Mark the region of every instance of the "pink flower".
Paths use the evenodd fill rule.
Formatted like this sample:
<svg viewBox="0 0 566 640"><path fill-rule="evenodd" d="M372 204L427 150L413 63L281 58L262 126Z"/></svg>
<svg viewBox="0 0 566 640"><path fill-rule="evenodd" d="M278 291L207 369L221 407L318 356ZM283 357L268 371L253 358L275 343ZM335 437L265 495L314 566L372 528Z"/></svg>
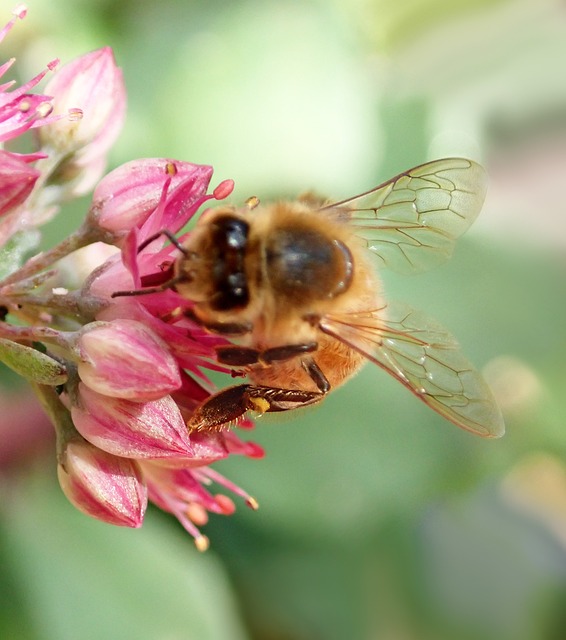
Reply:
<svg viewBox="0 0 566 640"><path fill-rule="evenodd" d="M143 520L148 499L178 518L201 550L209 544L198 528L206 523L209 512L229 515L236 509L231 497L210 491L212 483L245 500L250 507L257 508L256 500L209 466L233 454L259 459L264 451L256 444L241 440L235 431L188 433L187 422L196 409L215 391L206 370L227 370L215 362L215 347L227 340L208 333L184 312L193 304L167 286L180 251L163 231L177 235L197 211L208 203L229 196L234 182L226 179L208 193L213 168L165 158L149 158L126 163L103 178L95 189L85 224L61 243L37 255L2 280L2 293L6 308L20 313L25 326L12 326L9 317L4 323L3 341L33 351L18 341L43 343L56 359L37 351L31 362L41 356L64 368L60 394L52 378L37 390L56 428L58 439L58 477L65 495L81 511L97 519L122 526L139 527ZM101 175L109 149L122 126L126 99L121 71L117 67L108 46L80 57L61 68L46 87L46 96L29 93L48 71L56 68L56 60L33 79L17 88L12 81L0 85L0 144L38 127L39 151L23 155L0 150L0 243L13 237L15 231L34 228L55 214L61 201L92 188ZM76 251L97 241L118 247L120 253L97 265L83 283ZM129 290L155 285L157 291L145 296L111 297L118 290ZM25 11L21 7L0 33L1 41ZM58 330L67 320L84 325L74 332ZM0 77L11 68L12 60L0 66ZM240 420L240 426L250 426L250 421Z"/></svg>
<svg viewBox="0 0 566 640"><path fill-rule="evenodd" d="M235 432L189 433L185 424L197 407L215 391L205 372L210 369L226 370L215 363L215 347L227 340L208 333L182 312L192 305L169 287L147 296L111 298L114 291L165 284L173 272L178 250L161 231L177 234L205 203L229 196L234 183L227 179L207 194L213 168L165 158L151 158L129 162L107 175L96 187L82 237L116 245L122 252L91 273L82 289L86 318L96 309L96 321L71 334L50 329L46 313L43 337L55 339L59 356L75 362L78 376L71 373L61 398L62 422L55 418L61 448L57 473L64 493L80 511L106 522L138 528L142 523L148 499L177 517L202 550L209 544L198 528L206 523L208 512L230 515L236 509L230 497L209 492L213 482L257 508L256 500L208 466L232 454L260 458L264 451L256 444L241 440ZM46 95L32 95L30 91L56 62L18 89L8 82L0 86L0 142L11 139L32 128L39 128L40 152L19 155L0 150L0 215L6 214L0 226L0 237L9 238L17 229L38 224L62 199L85 192L100 178L107 152L122 126L125 108L125 94L122 76L108 47L83 55L60 69L46 87ZM0 33L0 41L25 12L22 8ZM14 62L10 60L0 67L1 77ZM44 197L41 187L47 181L51 187ZM42 270L26 272L34 278ZM63 299L67 290L59 287Z"/></svg>
<svg viewBox="0 0 566 640"><path fill-rule="evenodd" d="M3 217L0 226L0 246L2 246L18 231L29 227L32 219L36 214L39 219L44 215L44 210L39 206L32 216L27 202L40 175L39 171L30 164L47 157L45 153L14 154L3 150L0 162L0 213ZM10 81L0 84L0 144L17 138L31 129L39 128L56 121L61 117L52 114L51 98L47 95L29 93L48 72L57 66L58 61L54 60L48 64L46 68L29 81L20 86L16 85L15 81ZM14 10L14 18L0 30L0 43L18 20L25 18L26 10L21 6ZM0 78L11 68L16 59L12 58L0 65Z"/></svg>
<svg viewBox="0 0 566 640"><path fill-rule="evenodd" d="M141 285L141 271L145 280L156 278L158 282L165 282L178 250L165 239L158 239L138 255L137 244L164 228L174 232L184 226L202 204L212 199L229 194L233 187L232 181L224 181L208 196L206 190L211 174L211 167L175 162L165 159L149 159L121 167L104 179L96 191L91 213L94 223L116 231L118 235L126 231L129 220L136 224L123 242L121 261L117 255L111 258L87 280L83 292L85 297L105 298L109 304L96 316L100 320L132 319L142 323L162 339L176 359L181 370L187 370L208 385L208 380L200 368L205 367L226 371L214 363L214 345L227 343L224 339L209 334L182 315L167 317L189 303L175 292L168 289L154 295L110 298L116 290L128 290ZM128 178L134 168L134 187L128 187ZM198 393L200 401L210 393L201 389ZM188 397L186 405L195 406Z"/></svg>
<svg viewBox="0 0 566 640"><path fill-rule="evenodd" d="M40 175L40 172L33 168L26 160L25 156L21 157L5 151L0 150L0 216L13 210L24 202L31 192L37 179Z"/></svg>
<svg viewBox="0 0 566 640"><path fill-rule="evenodd" d="M57 471L61 487L66 496L75 507L87 515L111 524L136 528L141 526L147 504L147 492L137 463L132 460L111 455L82 440L76 439L68 442L60 458Z"/></svg>
<svg viewBox="0 0 566 640"><path fill-rule="evenodd" d="M71 110L80 110L83 116L71 122L66 119L60 120L41 131L40 138L45 145L61 150L68 154L81 150L84 159L88 156L97 157L107 152L116 138L121 128L125 113L126 97L121 70L116 66L112 50L108 46L81 56L61 67L46 86L46 92L54 97L54 114L63 114Z"/></svg>
<svg viewBox="0 0 566 640"><path fill-rule="evenodd" d="M82 331L77 341L77 350L79 358L78 371L79 377L87 386L103 395L143 402L158 399L181 386L181 381L178 364L165 343L152 331L141 323L129 320L116 320L111 322L87 325Z"/></svg>
<svg viewBox="0 0 566 640"><path fill-rule="evenodd" d="M231 514L235 507L231 499L224 495L212 495L205 487L215 481L257 509L257 502L240 488L212 470L209 465L232 454L256 458L263 457L263 450L256 444L242 441L234 432L188 434L185 421L214 390L203 369L208 368L226 370L214 363L215 345L227 343L225 339L208 333L178 311L191 304L169 288L150 295L111 298L113 291L130 289L138 282L165 281L179 251L166 238L156 239L139 254L137 245L164 228L174 232L180 230L204 202L229 195L233 187L232 181L224 181L208 196L206 191L211 175L210 167L174 162L167 159L148 159L125 165L108 175L96 189L89 215L90 222L111 235L122 248L121 256L113 256L88 279L82 296L106 300L106 304L96 316L99 322L82 333L77 345L81 360L77 370L82 380L71 409L74 425L87 440L108 452L135 460L139 465L151 501L176 517L194 538L198 549L206 549L209 540L198 530L206 521L208 512ZM176 388L151 396L167 376L158 370L159 352L166 345L165 368L180 375L175 380ZM131 327L137 328L132 335L121 335L122 330L129 334ZM175 364L170 370L170 356Z"/></svg>
<svg viewBox="0 0 566 640"><path fill-rule="evenodd" d="M62 163L58 168L58 179L68 184L68 191L74 195L80 195L90 190L101 176L106 164L106 155L121 130L125 116L126 96L122 73L116 65L112 51L108 46L79 57L60 68L45 89L53 96L54 116L70 113L73 117L62 118L41 129L39 137L42 147L51 153L57 153L62 159Z"/></svg>
<svg viewBox="0 0 566 640"><path fill-rule="evenodd" d="M137 402L105 396L93 391L81 383L77 401L71 410L74 425L85 439L100 448L115 455L136 459L155 458L190 458L194 453L185 422L176 403L168 396L149 402Z"/></svg>
<svg viewBox="0 0 566 640"><path fill-rule="evenodd" d="M174 232L178 230L177 220L185 221L187 217L186 211L200 205L212 176L212 168L163 158L149 158L127 162L105 176L98 184L94 191L90 214L92 222L107 231L120 234L128 233L135 227L139 229L156 210L161 201L164 190L169 196L166 219L162 220L163 228L167 228ZM176 194L175 202L171 196L172 192ZM175 206L178 202L179 208Z"/></svg>
<svg viewBox="0 0 566 640"><path fill-rule="evenodd" d="M193 469L189 468L169 468L156 463L144 462L140 464L148 487L148 494L151 501L162 509L174 515L179 521L188 533L194 537L197 548L202 551L208 548L208 539L200 533L198 527L206 524L208 517L207 512L230 515L234 512L235 506L231 499L223 494L213 495L203 487L213 481L227 488L234 493L244 498L249 507L255 509L259 508L257 501L240 488L230 482L221 475L206 467Z"/></svg>
<svg viewBox="0 0 566 640"><path fill-rule="evenodd" d="M10 140L22 134L32 128L40 127L56 120L57 116L51 116L52 107L50 98L46 95L29 94L29 91L40 82L43 77L57 66L59 60L54 60L48 64L45 69L29 81L21 86L14 89L15 81L10 81L0 85L0 143ZM26 14L25 8L21 6L14 10L14 18L4 26L0 33L0 43L14 25L17 19L23 19ZM16 59L12 58L0 66L0 78L11 68Z"/></svg>
<svg viewBox="0 0 566 640"><path fill-rule="evenodd" d="M192 304L170 289L143 296L110 297L117 290L128 290L140 284L162 283L168 279L179 251L165 238L158 238L140 252L137 245L165 228L172 232L178 231L206 201L227 196L233 189L233 181L224 181L208 196L205 191L212 173L210 168L162 159L150 159L124 165L106 177L96 189L90 214L92 223L120 238L121 258L113 256L89 278L83 290L83 295L107 300L107 304L97 315L97 320L112 324L129 321L141 324L166 344L180 371L181 383L164 401L173 404L185 421L213 391L213 386L203 372L204 368L226 369L214 363L215 345L227 343L225 339L208 333L179 311ZM215 482L246 501L252 508L257 508L257 502L240 488L212 470L209 465L232 454L256 458L263 457L263 450L256 444L243 441L233 432L181 434L179 425L174 427L176 438L180 436L188 450L184 455L177 441L172 452L161 439L162 432L170 428L162 422L163 411L154 407L152 403L138 403L138 411L131 410L139 399L133 396L127 402L99 396L84 385L91 385L78 368L84 382L72 412L76 426L86 439L109 451L136 459L140 465L150 500L176 517L194 538L198 549L206 549L208 541L197 528L206 522L208 512L231 514L235 507L231 499L224 495L212 495L205 487ZM241 420L242 426L251 426L250 421Z"/></svg>
<svg viewBox="0 0 566 640"><path fill-rule="evenodd" d="M170 322L165 320L168 314L185 305L185 302L177 293L166 291L159 294L144 297L154 299L141 301L141 297L123 298L117 298L115 303L109 306L98 314L98 320L108 321L128 319L137 321L155 333L167 346L169 350L176 360L181 370L187 370L207 384L208 380L201 371L202 367L228 372L227 368L216 365L213 361L215 357L214 345L227 344L225 339L209 334L199 326L181 316ZM193 385L191 389L191 394L199 393ZM208 396L209 392L203 391L204 395Z"/></svg>

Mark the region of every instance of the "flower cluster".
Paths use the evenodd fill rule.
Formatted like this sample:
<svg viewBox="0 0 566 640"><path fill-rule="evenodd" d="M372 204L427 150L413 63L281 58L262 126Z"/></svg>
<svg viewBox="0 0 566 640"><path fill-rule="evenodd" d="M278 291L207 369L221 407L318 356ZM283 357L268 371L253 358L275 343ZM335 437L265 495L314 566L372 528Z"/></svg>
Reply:
<svg viewBox="0 0 566 640"><path fill-rule="evenodd" d="M189 303L166 286L150 295L111 297L116 290L136 290L150 278L165 281L178 251L159 231L177 234L205 203L227 197L234 185L226 180L208 194L213 168L165 158L153 158L130 161L103 177L107 153L120 131L125 112L125 94L122 76L108 47L87 54L58 69L42 94L29 93L48 71L54 71L57 61L19 88L8 82L0 87L0 142L14 141L31 128L37 129L37 151L26 154L0 149L0 248L3 270L0 274L0 359L29 380L56 428L59 482L66 496L80 511L111 524L140 527L149 500L176 516L202 550L209 544L198 528L206 522L208 513L231 514L235 507L230 497L211 493L213 483L238 496L254 509L257 501L211 468L211 464L234 453L257 458L264 454L257 444L242 441L233 431L189 433L186 424L193 411L215 391L204 370L221 368L214 361L214 347L225 341L204 331L184 311ZM93 189L92 201L82 226L56 246L21 263L21 255L33 245L37 227L57 213L61 202ZM84 282L75 287L82 252L95 259ZM26 12L21 6L0 33L0 41ZM0 67L0 76L12 65L13 59ZM109 258L108 246L115 247Z"/></svg>

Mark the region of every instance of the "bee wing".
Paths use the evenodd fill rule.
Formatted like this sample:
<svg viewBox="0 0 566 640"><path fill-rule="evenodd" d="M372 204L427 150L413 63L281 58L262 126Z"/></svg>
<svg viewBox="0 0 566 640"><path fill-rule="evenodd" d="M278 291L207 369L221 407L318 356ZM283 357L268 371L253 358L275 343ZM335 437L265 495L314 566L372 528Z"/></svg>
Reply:
<svg viewBox="0 0 566 640"><path fill-rule="evenodd" d="M396 304L372 311L337 315L330 314L320 318L319 329L352 348L389 373L426 404L459 427L485 437L500 437L504 432L503 418L489 387L479 373L460 351L456 339L434 320L404 305Z"/></svg>
<svg viewBox="0 0 566 640"><path fill-rule="evenodd" d="M481 210L486 191L486 173L481 166L470 160L459 158L450 158L427 163L402 173L374 189L354 197L322 207L320 211L337 210L339 218L344 218L353 226L355 234L364 241L368 249L380 259L382 265L402 273L412 273L425 270L447 260L452 253L455 240L467 230Z"/></svg>

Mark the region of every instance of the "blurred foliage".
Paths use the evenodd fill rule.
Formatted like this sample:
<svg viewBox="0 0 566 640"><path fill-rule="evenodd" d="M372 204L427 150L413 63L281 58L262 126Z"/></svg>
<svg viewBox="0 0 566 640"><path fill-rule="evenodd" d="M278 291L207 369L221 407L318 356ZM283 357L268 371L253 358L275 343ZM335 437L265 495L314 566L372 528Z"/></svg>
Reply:
<svg viewBox="0 0 566 640"><path fill-rule="evenodd" d="M207 529L213 550L199 557L177 525L153 510L140 532L116 530L86 519L65 502L54 482L54 462L26 467L2 482L0 533L0 637L27 640L76 638L324 640L561 640L566 635L566 366L566 236L562 180L566 169L566 84L560 81L566 60L566 7L557 0L429 0L400 3L395 0L312 1L270 0L133 2L29 0L29 14L2 45L5 58L16 52L27 77L56 55L66 60L94 47L111 44L124 71L130 98L126 129L112 156L113 165L140 156L162 155L215 165L215 179L235 178L235 198L289 196L311 188L340 197L362 191L401 170L440 155L470 155L485 163L492 180L484 213L447 266L412 279L383 274L387 294L436 316L457 335L470 359L485 370L506 415L507 435L499 441L483 441L449 426L381 372L368 368L315 411L305 411L281 422L261 421L253 435L269 452L263 462L231 459L217 467L260 499L258 514L241 508L233 518L213 518ZM78 224L87 203L74 204L46 233L47 242Z"/></svg>

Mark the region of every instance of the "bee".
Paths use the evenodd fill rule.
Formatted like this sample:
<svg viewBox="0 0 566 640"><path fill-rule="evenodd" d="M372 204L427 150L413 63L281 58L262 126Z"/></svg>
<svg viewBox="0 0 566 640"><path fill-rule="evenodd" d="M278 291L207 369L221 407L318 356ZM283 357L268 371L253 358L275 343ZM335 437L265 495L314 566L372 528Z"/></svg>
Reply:
<svg viewBox="0 0 566 640"><path fill-rule="evenodd" d="M242 207L226 205L205 212L182 245L165 232L181 251L173 266L173 276L161 287L113 295L128 295L172 288L192 304L186 315L206 329L238 341L215 348L218 362L246 375L249 381L222 390L206 399L188 420L189 430L212 431L224 429L250 411L260 413L287 411L317 403L357 373L368 360L386 371L428 406L458 426L481 436L498 437L505 431L501 413L484 379L460 352L456 340L434 320L406 306L385 300L378 272L382 266L404 273L416 273L449 259L455 241L477 217L485 198L486 176L481 166L468 159L450 158L430 162L407 171L360 195L329 204L309 195L294 201L263 204L253 197Z"/></svg>

